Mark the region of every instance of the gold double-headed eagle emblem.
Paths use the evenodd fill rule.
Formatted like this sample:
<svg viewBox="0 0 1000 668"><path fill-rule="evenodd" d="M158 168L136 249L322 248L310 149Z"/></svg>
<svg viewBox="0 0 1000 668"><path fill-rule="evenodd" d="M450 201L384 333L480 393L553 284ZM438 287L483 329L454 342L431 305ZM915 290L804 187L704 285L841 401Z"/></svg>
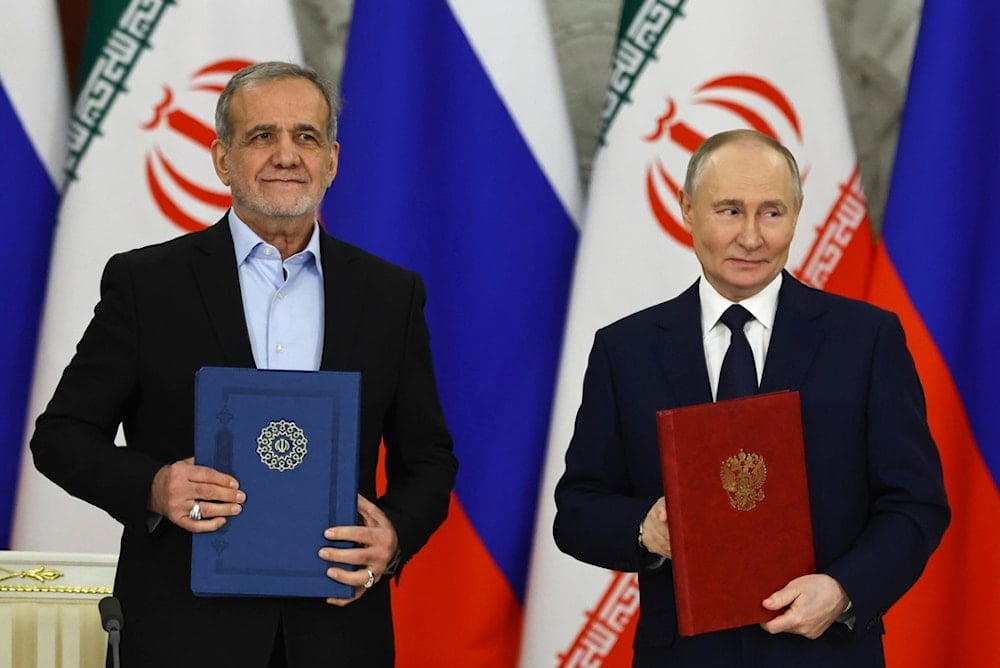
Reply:
<svg viewBox="0 0 1000 668"><path fill-rule="evenodd" d="M732 456L723 461L720 474L723 489L727 492L732 507L741 511L750 511L765 498L763 487L767 474L766 466L763 457L754 453L747 453L741 448L738 454Z"/></svg>

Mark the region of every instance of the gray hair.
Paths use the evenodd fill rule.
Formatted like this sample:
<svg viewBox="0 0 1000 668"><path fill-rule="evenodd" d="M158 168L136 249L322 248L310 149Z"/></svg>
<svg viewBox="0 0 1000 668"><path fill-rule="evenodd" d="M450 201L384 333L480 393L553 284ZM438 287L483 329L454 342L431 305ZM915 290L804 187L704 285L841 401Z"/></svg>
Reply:
<svg viewBox="0 0 1000 668"><path fill-rule="evenodd" d="M796 207L800 206L803 200L802 184L798 165L792 153L782 144L768 135L749 129L736 129L718 133L707 138L694 152L688 164L684 186L685 191L690 197L700 181L709 157L717 150L725 145L739 141L753 141L770 148L779 153L786 161L792 181L794 203Z"/></svg>
<svg viewBox="0 0 1000 668"><path fill-rule="evenodd" d="M215 114L215 127L218 138L225 146L230 146L233 139L233 129L230 111L232 96L238 91L254 83L277 81L292 78L301 78L313 83L326 100L329 112L326 130L327 140L331 144L336 140L337 120L340 110L340 99L332 84L311 68L293 63L277 61L265 61L248 66L237 72L229 81L222 92L217 102Z"/></svg>

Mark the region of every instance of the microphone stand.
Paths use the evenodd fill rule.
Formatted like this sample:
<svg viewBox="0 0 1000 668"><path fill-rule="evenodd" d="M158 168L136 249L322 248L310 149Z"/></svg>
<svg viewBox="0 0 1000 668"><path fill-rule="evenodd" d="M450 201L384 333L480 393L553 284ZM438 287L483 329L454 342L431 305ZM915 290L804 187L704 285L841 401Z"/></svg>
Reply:
<svg viewBox="0 0 1000 668"><path fill-rule="evenodd" d="M102 599L99 603L99 611L101 616L103 628L108 632L108 642L112 657L112 664L113 668L120 668L119 646L120 642L121 630L123 626L123 617L119 601L114 596L109 596Z"/></svg>

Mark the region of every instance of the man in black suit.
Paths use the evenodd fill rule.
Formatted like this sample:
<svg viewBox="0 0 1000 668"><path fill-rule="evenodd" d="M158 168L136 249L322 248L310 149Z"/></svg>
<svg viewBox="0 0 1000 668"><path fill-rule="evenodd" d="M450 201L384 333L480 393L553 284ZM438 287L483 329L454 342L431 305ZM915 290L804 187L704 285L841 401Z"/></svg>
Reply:
<svg viewBox="0 0 1000 668"><path fill-rule="evenodd" d="M237 72L219 98L212 157L219 178L232 190L232 209L213 227L161 244L113 256L105 268L96 312L44 413L38 419L31 446L37 468L69 492L107 511L124 525L115 590L126 620L120 650L125 666L391 666L394 660L388 581L445 519L457 465L437 394L423 307L426 294L419 276L328 236L316 223L316 211L337 170L336 98L329 85L307 68L272 61ZM323 560L356 565L356 571L330 567L326 575L355 588L351 599L195 598L190 591L191 532L217 531L255 493L227 474L193 463L194 373L203 366L349 370L362 372L359 526L329 527L324 538L356 542L354 549L315 546ZM383 496L376 497L375 472L383 439L387 484ZM117 448L113 440L121 424L128 444Z"/></svg>
<svg viewBox="0 0 1000 668"><path fill-rule="evenodd" d="M791 153L773 139L746 129L710 136L692 156L680 202L703 277L678 297L625 318L597 332L589 361L575 431L566 455L566 470L556 488L555 539L562 550L580 560L611 569L639 572L641 609L634 644L634 666L872 667L884 665L881 615L916 581L950 520L937 450L928 429L923 392L896 315L804 286L784 270L802 199L798 168ZM732 335L723 315L735 307L750 318L731 329L746 336L750 393L797 389L800 396L817 573L803 573L777 592L761 592L762 605L777 615L765 624L687 637L678 636L671 565L671 542L660 468L655 414L658 410L710 402L716 398Z"/></svg>

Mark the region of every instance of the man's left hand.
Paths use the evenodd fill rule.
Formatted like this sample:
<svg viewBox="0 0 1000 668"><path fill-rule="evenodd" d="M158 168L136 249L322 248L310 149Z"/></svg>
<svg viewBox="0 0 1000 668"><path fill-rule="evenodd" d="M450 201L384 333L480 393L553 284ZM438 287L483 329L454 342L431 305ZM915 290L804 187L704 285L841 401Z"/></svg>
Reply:
<svg viewBox="0 0 1000 668"><path fill-rule="evenodd" d="M846 608L849 600L847 594L835 579L825 574L812 574L793 579L784 587L771 595L763 601L763 607L775 611L787 608L779 617L760 625L764 630L773 634L786 632L802 635L810 639L816 639L828 628Z"/></svg>
<svg viewBox="0 0 1000 668"><path fill-rule="evenodd" d="M327 568L327 576L334 580L354 587L355 595L351 598L328 598L327 603L342 607L358 599L375 583L379 581L398 551L398 537L390 520L380 508L362 496L358 494L358 512L364 522L363 526L343 526L327 528L323 536L329 540L348 541L356 543L357 547L345 548L324 547L319 550L319 556L326 561L357 566L357 571L334 567Z"/></svg>

